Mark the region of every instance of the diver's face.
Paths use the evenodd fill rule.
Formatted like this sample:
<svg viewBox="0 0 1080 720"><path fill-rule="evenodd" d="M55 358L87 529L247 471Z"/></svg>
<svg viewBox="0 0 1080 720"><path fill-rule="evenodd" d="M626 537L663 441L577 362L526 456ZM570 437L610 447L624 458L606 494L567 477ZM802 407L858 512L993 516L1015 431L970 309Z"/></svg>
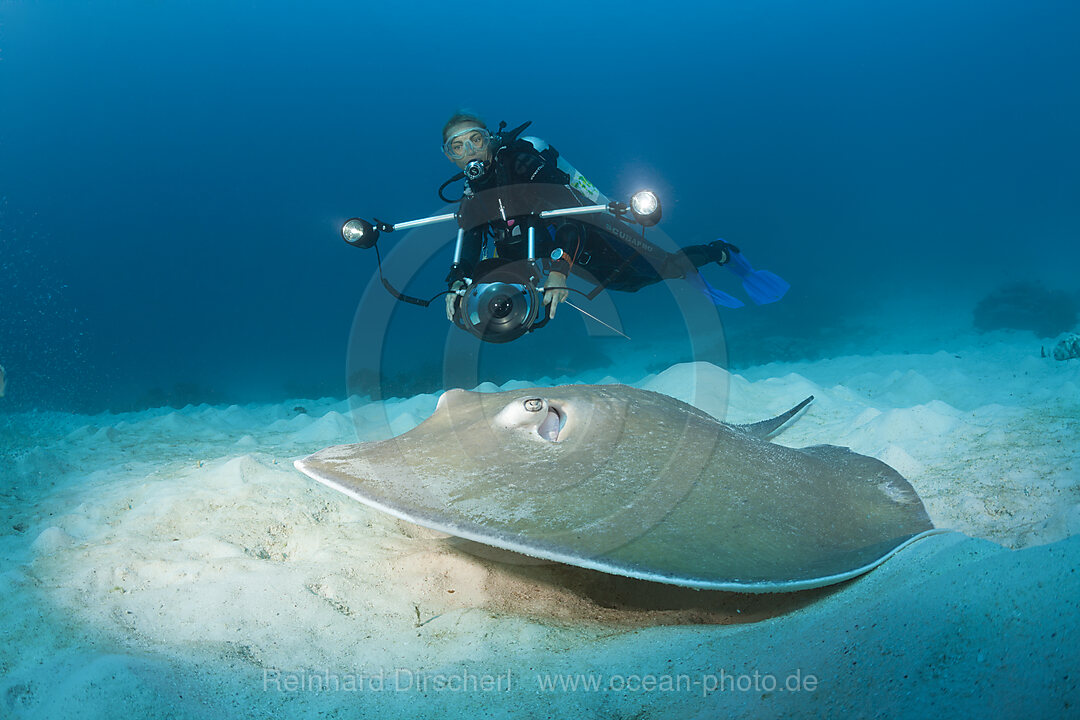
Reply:
<svg viewBox="0 0 1080 720"><path fill-rule="evenodd" d="M478 126L472 122L464 122L451 127L448 134L450 149L444 148L444 155L460 169L464 169L467 163L474 160L491 161L491 141L485 141L485 135L479 132L465 132Z"/></svg>

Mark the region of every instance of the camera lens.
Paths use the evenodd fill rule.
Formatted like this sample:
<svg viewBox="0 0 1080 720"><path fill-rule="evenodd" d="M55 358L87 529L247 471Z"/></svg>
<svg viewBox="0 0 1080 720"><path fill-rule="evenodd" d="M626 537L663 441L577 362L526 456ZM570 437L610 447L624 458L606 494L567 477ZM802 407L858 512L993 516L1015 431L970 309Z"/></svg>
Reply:
<svg viewBox="0 0 1080 720"><path fill-rule="evenodd" d="M493 318L500 319L507 317L513 309L513 302L511 298L506 295L499 294L489 302L488 308Z"/></svg>

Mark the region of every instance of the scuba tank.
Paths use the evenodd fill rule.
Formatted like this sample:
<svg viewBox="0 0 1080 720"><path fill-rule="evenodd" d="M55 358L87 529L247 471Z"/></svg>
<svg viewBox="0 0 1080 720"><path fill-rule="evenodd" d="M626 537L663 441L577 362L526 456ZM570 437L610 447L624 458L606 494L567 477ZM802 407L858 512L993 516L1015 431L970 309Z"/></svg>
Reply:
<svg viewBox="0 0 1080 720"><path fill-rule="evenodd" d="M608 204L612 201L594 186L591 182L567 161L564 156L560 154L545 141L535 136L526 136L519 139L530 144L540 154L549 149L553 151L557 157L556 164L559 170L567 174L570 178L569 186L577 191L594 204Z"/></svg>

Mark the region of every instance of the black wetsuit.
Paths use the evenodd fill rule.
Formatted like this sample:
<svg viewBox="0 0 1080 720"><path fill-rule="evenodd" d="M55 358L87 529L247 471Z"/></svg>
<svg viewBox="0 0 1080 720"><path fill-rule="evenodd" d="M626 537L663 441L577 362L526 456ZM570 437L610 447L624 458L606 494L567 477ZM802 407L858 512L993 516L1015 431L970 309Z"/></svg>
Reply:
<svg viewBox="0 0 1080 720"><path fill-rule="evenodd" d="M687 272L710 262L726 262L727 255L722 244L692 246L672 254L648 242L632 225L606 213L586 216L588 220L569 218L542 220L534 215L544 210L593 204L569 186L571 178L557 167L558 152L549 146L539 152L527 139L519 139L494 152L490 171L482 178L466 182L466 193L459 211L459 223L464 232L460 262L452 266L446 280L449 285L469 276L479 262L487 243L494 241L495 255L505 262L527 258L527 228L532 223L536 228L536 256L545 262L546 269L580 276L594 284L608 289L632 292L663 279L685 277ZM562 249L562 257L550 261L552 252Z"/></svg>

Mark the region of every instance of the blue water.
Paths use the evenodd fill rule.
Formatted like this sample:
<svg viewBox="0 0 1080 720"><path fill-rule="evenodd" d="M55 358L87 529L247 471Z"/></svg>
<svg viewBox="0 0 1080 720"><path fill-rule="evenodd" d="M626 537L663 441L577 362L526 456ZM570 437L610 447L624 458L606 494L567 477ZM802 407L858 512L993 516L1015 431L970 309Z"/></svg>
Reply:
<svg viewBox="0 0 1080 720"><path fill-rule="evenodd" d="M724 237L740 245L755 265L783 274L794 288L780 304L725 313L732 362L769 360L760 340L785 337L786 352L822 353L854 314L874 314L877 302L909 298L965 308L1005 281L1030 279L1078 293L1080 166L1080 6L1073 2L803 2L771 0L719 4L581 3L418 3L405 10L370 3L5 1L0 4L0 360L10 379L5 408L121 409L168 403L231 402L344 393L349 345L358 341L353 316L376 269L373 256L342 244L337 229L351 215L399 221L442 210L434 189L454 171L439 152L439 129L454 108L473 107L493 123L527 121L605 192L620 198L646 184L659 190L665 206L664 232L680 246ZM441 310L400 306L391 322L388 365L437 375L449 331ZM530 376L544 348L580 345L569 321L491 357L479 375ZM661 342L673 310L660 288L646 288L622 312L639 333ZM412 283L397 282L418 296L438 293L451 250L446 246ZM588 353L561 357L559 368L603 362ZM706 274L726 291L737 289L719 268ZM592 349L609 357L621 351L606 338Z"/></svg>

